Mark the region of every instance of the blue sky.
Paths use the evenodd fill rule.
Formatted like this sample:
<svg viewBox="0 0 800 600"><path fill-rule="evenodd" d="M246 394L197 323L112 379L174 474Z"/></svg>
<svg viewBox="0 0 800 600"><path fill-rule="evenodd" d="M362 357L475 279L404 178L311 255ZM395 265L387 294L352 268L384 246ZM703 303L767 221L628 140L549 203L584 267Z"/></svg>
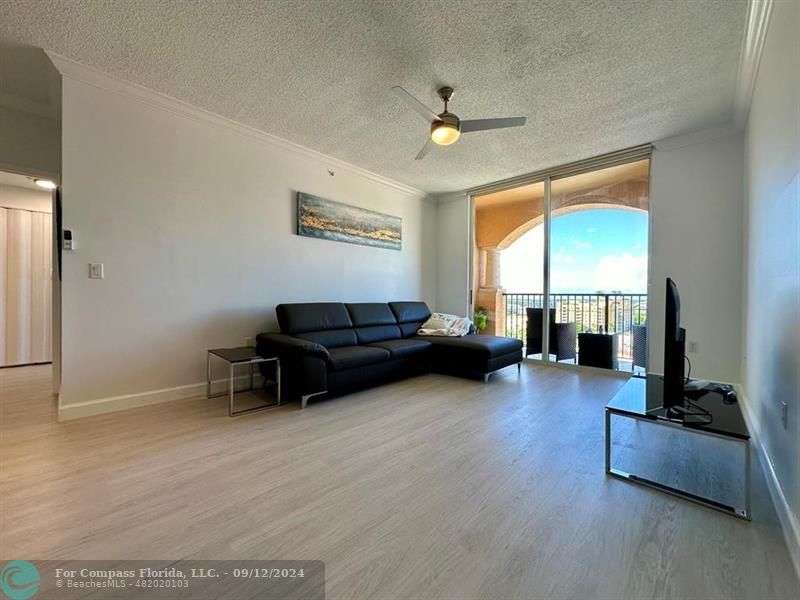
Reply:
<svg viewBox="0 0 800 600"><path fill-rule="evenodd" d="M624 292L647 292L647 264L648 216L644 212L612 209L595 209L578 211L554 217L551 228L551 292L587 292L620 290ZM512 292L542 292L543 229L539 225L521 237L502 253L501 280L503 287Z"/></svg>

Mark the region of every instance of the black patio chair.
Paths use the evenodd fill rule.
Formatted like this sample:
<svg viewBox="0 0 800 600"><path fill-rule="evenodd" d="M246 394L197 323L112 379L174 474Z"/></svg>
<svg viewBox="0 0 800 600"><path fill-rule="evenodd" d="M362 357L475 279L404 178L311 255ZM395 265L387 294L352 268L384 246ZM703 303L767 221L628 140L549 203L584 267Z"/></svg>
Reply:
<svg viewBox="0 0 800 600"><path fill-rule="evenodd" d="M575 322L555 323L556 309L549 309L549 354L555 354L557 361L570 359L575 360L577 356L576 347L577 332ZM543 345L542 335L543 327L542 322L544 309L527 307L526 312L526 356L533 354L541 354Z"/></svg>
<svg viewBox="0 0 800 600"><path fill-rule="evenodd" d="M632 368L641 367L646 370L647 368L647 325L632 325L631 329L632 333Z"/></svg>

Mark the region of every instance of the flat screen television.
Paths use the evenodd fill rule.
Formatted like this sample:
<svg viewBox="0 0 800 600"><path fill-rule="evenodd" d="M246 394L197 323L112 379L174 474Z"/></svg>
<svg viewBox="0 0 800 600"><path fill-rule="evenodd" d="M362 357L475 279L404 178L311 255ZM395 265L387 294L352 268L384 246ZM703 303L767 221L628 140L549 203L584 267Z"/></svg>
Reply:
<svg viewBox="0 0 800 600"><path fill-rule="evenodd" d="M663 406L666 409L684 405L684 391L685 377L684 373L685 347L685 329L680 327L680 299L677 286L672 279L666 278L665 326Z"/></svg>

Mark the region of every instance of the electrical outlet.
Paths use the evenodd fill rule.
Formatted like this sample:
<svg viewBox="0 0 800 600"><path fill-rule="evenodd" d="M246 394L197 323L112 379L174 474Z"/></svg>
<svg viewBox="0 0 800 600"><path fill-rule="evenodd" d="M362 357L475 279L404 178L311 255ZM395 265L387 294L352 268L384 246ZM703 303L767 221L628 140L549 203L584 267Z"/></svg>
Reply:
<svg viewBox="0 0 800 600"><path fill-rule="evenodd" d="M782 425L784 429L788 429L788 403L781 401L781 417Z"/></svg>
<svg viewBox="0 0 800 600"><path fill-rule="evenodd" d="M689 341L687 344L687 353L697 353L698 351L698 342L696 341Z"/></svg>
<svg viewBox="0 0 800 600"><path fill-rule="evenodd" d="M254 338L250 337L246 337L245 340L245 346L250 347L254 347Z"/></svg>
<svg viewBox="0 0 800 600"><path fill-rule="evenodd" d="M89 263L89 278L94 279L104 279L104 267L102 263Z"/></svg>

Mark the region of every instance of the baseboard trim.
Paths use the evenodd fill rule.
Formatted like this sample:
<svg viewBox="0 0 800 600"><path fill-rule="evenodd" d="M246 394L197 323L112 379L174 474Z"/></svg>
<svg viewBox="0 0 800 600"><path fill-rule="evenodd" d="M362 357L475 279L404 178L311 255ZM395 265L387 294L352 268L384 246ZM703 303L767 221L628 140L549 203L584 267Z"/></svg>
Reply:
<svg viewBox="0 0 800 600"><path fill-rule="evenodd" d="M743 415L751 435L751 444L757 455L766 479L769 494L778 517L796 574L800 579L800 524L789 506L781 485L768 454L761 440L759 423L752 413L747 395L742 385L736 384L735 387Z"/></svg>
<svg viewBox="0 0 800 600"><path fill-rule="evenodd" d="M116 396L77 403L63 404L60 396L58 403L58 421L61 422L127 410L157 404L206 396L206 382L200 382L186 385L143 392ZM228 379L216 379L212 381L212 386L226 384ZM235 382L241 382L249 379L249 375L235 377ZM260 385L262 379L261 375L254 375L254 385Z"/></svg>
<svg viewBox="0 0 800 600"><path fill-rule="evenodd" d="M0 369L11 369L15 368L37 366L48 365L52 365L52 361L42 361L40 362L22 363L16 364L0 365Z"/></svg>

